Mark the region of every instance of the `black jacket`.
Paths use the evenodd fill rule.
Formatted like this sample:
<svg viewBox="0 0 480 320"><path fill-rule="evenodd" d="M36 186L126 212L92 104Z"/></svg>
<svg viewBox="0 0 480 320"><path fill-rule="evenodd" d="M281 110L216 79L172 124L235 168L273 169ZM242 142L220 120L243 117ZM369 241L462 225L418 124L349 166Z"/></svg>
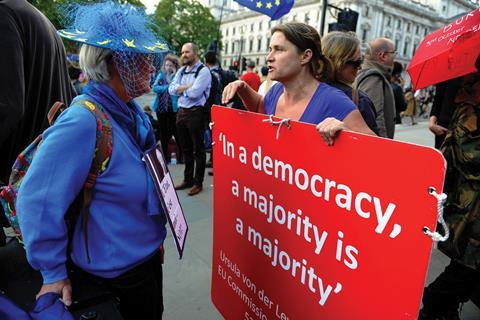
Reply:
<svg viewBox="0 0 480 320"><path fill-rule="evenodd" d="M11 167L16 157L47 125L46 115L53 102L61 101L68 105L72 100L74 92L68 76L65 49L53 25L44 15L25 0L0 0L0 146L0 180L6 181Z"/></svg>
<svg viewBox="0 0 480 320"><path fill-rule="evenodd" d="M438 124L446 128L449 126L453 113L455 109L454 100L458 90L459 90L462 77L457 78L453 79L437 84L436 87L435 94L430 115L431 116L436 116Z"/></svg>

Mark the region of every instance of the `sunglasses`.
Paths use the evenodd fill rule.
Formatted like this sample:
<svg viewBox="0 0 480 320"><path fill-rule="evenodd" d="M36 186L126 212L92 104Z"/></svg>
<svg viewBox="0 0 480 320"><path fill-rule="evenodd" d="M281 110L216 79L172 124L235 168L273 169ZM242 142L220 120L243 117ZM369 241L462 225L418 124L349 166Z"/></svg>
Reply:
<svg viewBox="0 0 480 320"><path fill-rule="evenodd" d="M345 63L355 68L360 69L362 64L363 64L363 57L362 59L354 60L350 60Z"/></svg>

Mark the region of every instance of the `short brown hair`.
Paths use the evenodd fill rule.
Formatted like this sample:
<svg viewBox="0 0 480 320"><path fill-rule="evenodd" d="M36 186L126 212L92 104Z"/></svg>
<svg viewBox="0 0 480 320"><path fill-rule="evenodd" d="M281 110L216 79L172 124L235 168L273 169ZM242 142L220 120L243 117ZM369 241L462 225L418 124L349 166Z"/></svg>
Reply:
<svg viewBox="0 0 480 320"><path fill-rule="evenodd" d="M287 39L296 46L299 52L302 52L308 49L312 50L312 58L309 63L311 74L317 79L321 81L328 81L331 79L332 65L328 58L323 55L321 45L320 37L316 29L306 24L297 22L291 22L289 23L281 24L274 26L271 30L272 35L276 32L280 32L284 34Z"/></svg>

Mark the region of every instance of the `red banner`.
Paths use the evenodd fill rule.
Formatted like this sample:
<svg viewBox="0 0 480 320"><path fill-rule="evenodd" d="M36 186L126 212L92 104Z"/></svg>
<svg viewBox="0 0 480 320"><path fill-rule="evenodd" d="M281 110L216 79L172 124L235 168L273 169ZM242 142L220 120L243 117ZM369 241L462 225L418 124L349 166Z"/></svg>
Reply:
<svg viewBox="0 0 480 320"><path fill-rule="evenodd" d="M421 231L424 226L435 230L437 200L428 193L428 187L442 189L446 162L438 151L430 148L342 131L331 148L322 141L314 126L291 121L289 129L283 124L277 140L278 125L269 124L267 116L214 106L212 110L215 167L214 184L214 233L212 275L212 301L226 319L390 319L417 319L432 244L432 240Z"/></svg>

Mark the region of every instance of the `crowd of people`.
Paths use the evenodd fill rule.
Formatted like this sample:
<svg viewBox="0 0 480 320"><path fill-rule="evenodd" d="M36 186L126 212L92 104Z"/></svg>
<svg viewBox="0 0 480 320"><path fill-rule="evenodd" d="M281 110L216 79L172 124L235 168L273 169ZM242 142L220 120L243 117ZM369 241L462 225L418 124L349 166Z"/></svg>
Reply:
<svg viewBox="0 0 480 320"><path fill-rule="evenodd" d="M395 61L396 49L393 42L386 38L371 39L363 55L360 41L354 33L334 31L321 37L315 28L303 23L293 22L275 25L272 29L266 65L257 72L255 62L249 60L245 74L237 75L220 67L217 52L208 51L203 56L200 48L193 42L184 43L178 57L170 52L164 40L150 30L147 16L129 6L110 2L77 5L65 29L58 32L62 37L81 44L78 61L67 60L63 45L52 24L26 0L2 0L0 4L0 26L12 31L0 34L8 48L0 52L0 62L9 77L0 77L0 181L7 182L15 158L40 132L42 141L19 188L15 206L25 251L16 240L6 243L4 234L0 231L0 289L9 293L12 287L8 283L20 267L24 277L35 278L23 307L30 307L37 296L52 292L58 294L68 307L76 294L69 275L72 269L86 281L101 283L118 298L120 311L125 319L159 319L163 314L162 268L166 218L142 158L159 140L166 161L173 161L169 146L173 138L177 145L175 159L185 164L183 180L175 186L176 190L188 189L188 195L193 196L202 191L206 167L214 162L211 157L207 164L207 137L211 106L217 104L314 124L325 143L332 146L339 131L346 130L393 139L396 125L408 117L414 126L417 114L427 114L432 103L429 128L436 136L435 146L441 149L449 164L446 183L449 193L447 219L452 225L465 220L469 226L463 228L451 263L435 282L426 288L420 319L456 319L459 304L468 300L480 282L479 184L480 178L479 130L480 82L478 72L437 86L435 94L430 90L414 92L412 88L405 88L402 65ZM48 130L45 118L49 108L57 100L69 105ZM141 107L134 100L152 90L156 95L153 104ZM77 217L71 228L67 228L65 215L75 210ZM13 256L19 261L15 269L2 262ZM1 213L2 226L8 227L9 223ZM156 61L162 61L157 73L154 66ZM28 49L40 46L46 49L33 51Z"/></svg>

